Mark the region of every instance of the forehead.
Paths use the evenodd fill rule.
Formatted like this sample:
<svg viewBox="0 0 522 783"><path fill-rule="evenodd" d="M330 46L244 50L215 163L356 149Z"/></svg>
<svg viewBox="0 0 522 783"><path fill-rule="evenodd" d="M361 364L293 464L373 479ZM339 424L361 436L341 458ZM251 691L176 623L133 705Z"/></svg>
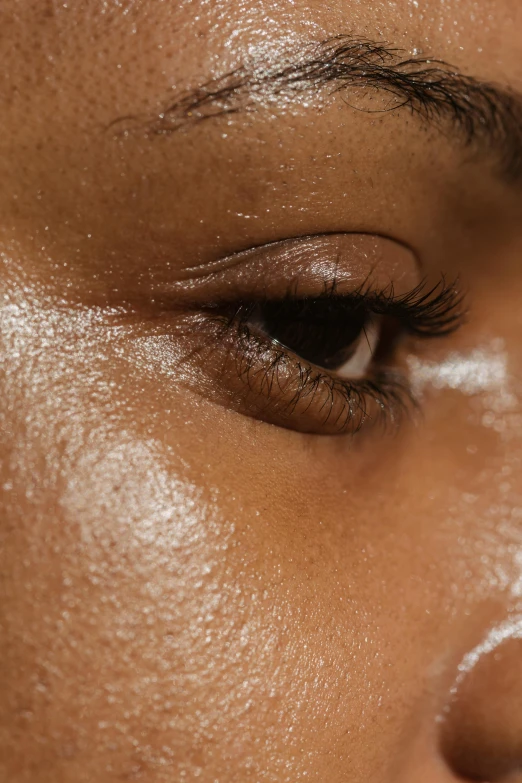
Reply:
<svg viewBox="0 0 522 783"><path fill-rule="evenodd" d="M152 85L157 89L183 83L187 79L208 77L240 65L245 59L266 58L340 33L365 36L436 56L450 57L458 65L487 63L501 74L505 65L519 48L516 23L522 21L518 0L403 0L369 3L365 0L333 0L329 3L298 0L283 3L275 0L233 2L226 0L172 2L168 0L92 0L82 3L53 0L9 0L3 6L4 47L9 58L18 65L31 46L33 59L39 57L48 64L41 76L48 77L48 69L74 59L74 67L59 76L72 82L81 74L87 87L90 75L82 70L82 61L88 61L93 82L100 69L104 70L105 80L102 87L106 91L115 80L124 90L126 72L133 83L134 96ZM502 49L496 46L502 33Z"/></svg>

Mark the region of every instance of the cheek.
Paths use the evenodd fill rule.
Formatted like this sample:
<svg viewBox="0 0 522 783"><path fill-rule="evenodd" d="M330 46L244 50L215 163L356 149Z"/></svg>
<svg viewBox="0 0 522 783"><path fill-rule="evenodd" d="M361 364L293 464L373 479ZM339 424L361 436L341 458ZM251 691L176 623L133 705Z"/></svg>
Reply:
<svg viewBox="0 0 522 783"><path fill-rule="evenodd" d="M244 710L247 694L234 694L230 687L239 679L234 673L256 624L242 613L234 592L241 593L241 579L231 586L226 567L232 527L220 519L213 500L206 501L199 490L167 468L154 443L97 433L96 444L61 462L62 491L48 495L45 521L34 517L29 507L10 543L16 570L5 611L13 648L6 693L22 730L37 736L35 763L88 765L94 777L106 762L116 774L148 774L179 763L181 747L185 764L197 766L205 731L215 733L219 714L228 700L229 720L239 710ZM259 667L271 641L257 635Z"/></svg>
<svg viewBox="0 0 522 783"><path fill-rule="evenodd" d="M61 459L59 487L47 492L45 514L26 506L9 543L6 559L15 565L4 610L12 644L4 693L21 735L29 733L37 739L32 752L35 766L53 770L67 764L73 779L88 770L94 779L103 769L118 775L165 781L184 774L188 779L200 774L230 775L230 763L241 777L249 767L279 775L283 766L296 777L301 771L325 770L324 748L337 748L337 758L343 758L354 742L370 741L377 730L370 716L374 700L392 707L396 690L392 680L401 681L404 700L414 688L413 679L406 686L400 668L411 663L415 651L405 648L402 662L391 677L390 660L382 657L380 640L385 633L391 649L400 645L401 630L393 630L401 612L385 623L382 591L367 585L374 575L361 558L362 542L347 530L341 540L334 530L340 519L333 509L319 515L320 478L308 492L302 482L301 495L278 504L279 512L258 513L267 474L250 483L248 506L240 499L244 474L237 465L236 481L209 491L182 477L158 441L141 440L101 427L75 440L83 445ZM380 743L391 748L392 732ZM43 486L51 477L39 475Z"/></svg>

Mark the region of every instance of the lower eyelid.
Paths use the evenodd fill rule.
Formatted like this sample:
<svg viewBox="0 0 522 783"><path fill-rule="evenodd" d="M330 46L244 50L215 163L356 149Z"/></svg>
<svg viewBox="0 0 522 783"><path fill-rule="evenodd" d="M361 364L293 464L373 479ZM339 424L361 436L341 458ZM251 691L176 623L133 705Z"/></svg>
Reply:
<svg viewBox="0 0 522 783"><path fill-rule="evenodd" d="M397 423L412 406L411 396L405 378L399 373L384 373L370 380L349 381L308 364L290 352L268 340L224 319L212 317L207 322L207 336L193 352L206 377L206 383L196 385L210 399L247 416L275 425L303 432L326 435L355 433L364 425L393 422ZM203 337L205 330L200 328L198 339Z"/></svg>

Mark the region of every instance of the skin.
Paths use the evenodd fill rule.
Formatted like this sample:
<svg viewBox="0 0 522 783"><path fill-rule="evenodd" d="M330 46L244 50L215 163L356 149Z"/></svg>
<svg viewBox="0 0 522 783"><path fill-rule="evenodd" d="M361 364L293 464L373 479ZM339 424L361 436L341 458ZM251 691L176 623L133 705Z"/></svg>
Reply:
<svg viewBox="0 0 522 783"><path fill-rule="evenodd" d="M0 516L1 555L0 780L15 783L141 781L386 783L517 780L522 766L522 499L521 190L499 182L491 166L400 110L378 115L358 111L325 93L202 123L164 135L106 130L119 117L155 115L176 95L255 57L268 61L345 31L442 58L475 77L522 90L522 6L518 0L291 3L251 2L53 2L4 0L1 13L0 366L1 411ZM423 275L463 280L469 312L466 323L450 337L409 343L401 357L421 398L422 414L389 431L370 427L352 437L308 434L254 418L235 404L234 380L220 379L210 352L180 361L195 345L170 312L196 309L232 285L257 286L256 273L284 294L286 277L272 242L308 235L319 236L375 235L383 269L398 285L420 274L407 253L390 262L390 247L412 248ZM256 266L243 260L210 278L231 254L261 246ZM348 241L341 265L363 278L369 271ZM307 287L316 254L305 255L291 270Z"/></svg>

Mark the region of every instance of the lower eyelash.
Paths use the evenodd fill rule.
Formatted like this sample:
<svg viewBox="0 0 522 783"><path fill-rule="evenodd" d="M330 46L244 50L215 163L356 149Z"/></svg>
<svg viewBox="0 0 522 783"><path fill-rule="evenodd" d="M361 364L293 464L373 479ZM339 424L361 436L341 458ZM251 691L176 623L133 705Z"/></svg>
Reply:
<svg viewBox="0 0 522 783"><path fill-rule="evenodd" d="M277 417L279 421L292 418L296 413L305 421L312 408L316 425L313 429L327 430L329 434L342 433L354 434L367 424L398 425L402 419L417 407L408 383L402 374L388 370L377 373L371 379L352 381L343 379L322 371L293 356L287 350L253 334L244 323L221 322L230 338L230 329L234 327L235 335L229 349L234 352L234 362L238 377L242 380L247 394L265 398L265 405L258 405L258 416L262 417L264 410L277 408ZM288 373L293 378L292 382L283 380ZM298 429L312 430L304 423Z"/></svg>
<svg viewBox="0 0 522 783"><path fill-rule="evenodd" d="M408 414L414 405L414 400L405 380L392 374L383 372L373 381L346 381L319 373L313 382L314 389L311 393L306 382L296 391L296 404L302 397L311 394L327 394L322 406L326 414L321 420L322 426L328 425L343 433L346 432L357 433L365 423L398 425L404 416ZM343 399L343 407L333 416L336 398Z"/></svg>

